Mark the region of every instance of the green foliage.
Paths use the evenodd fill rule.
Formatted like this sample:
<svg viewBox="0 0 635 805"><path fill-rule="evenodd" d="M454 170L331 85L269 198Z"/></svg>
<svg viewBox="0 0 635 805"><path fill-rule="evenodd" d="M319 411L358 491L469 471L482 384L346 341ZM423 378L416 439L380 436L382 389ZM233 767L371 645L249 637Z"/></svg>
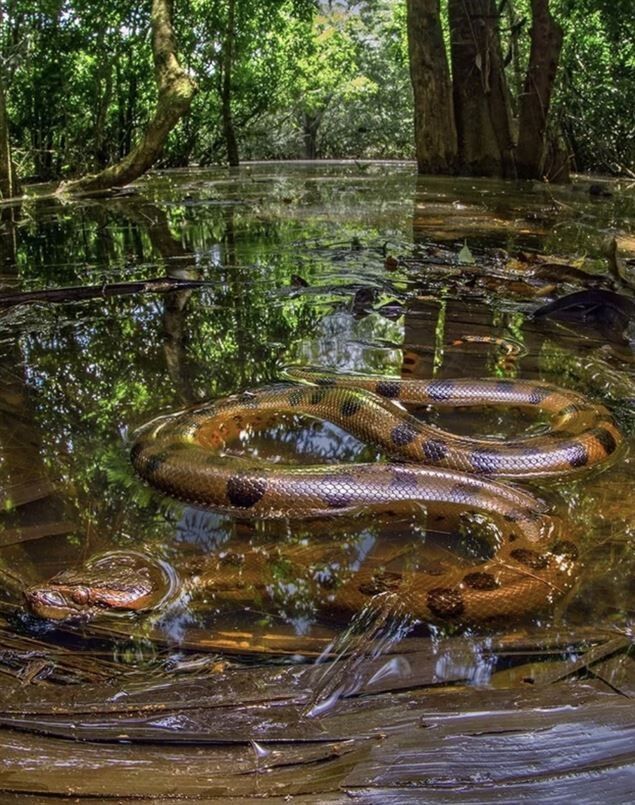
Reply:
<svg viewBox="0 0 635 805"><path fill-rule="evenodd" d="M632 0L551 0L565 36L562 58L560 86L555 105L556 115L560 120L568 141L574 152L578 169L619 172L635 163L635 131L633 127L633 109L635 105L635 18Z"/></svg>
<svg viewBox="0 0 635 805"><path fill-rule="evenodd" d="M279 104L292 80L297 50L301 45L300 33L313 4L307 0L272 0L265 4L252 0L242 0L236 3L236 16L232 39L232 112L239 137L244 136L254 122ZM177 17L181 47L185 55L185 64L192 72L199 86L199 93L194 102L191 113L180 129L173 134L167 149L168 158L174 164L184 164L190 161L206 164L221 160L224 156L220 95L224 73L224 58L228 34L228 0L190 0L186 10Z"/></svg>
<svg viewBox="0 0 635 805"><path fill-rule="evenodd" d="M152 72L148 68L150 56L148 33L148 7L123 0L105 5L92 3L87 0L34 2L19 0L8 5L1 43L2 54L9 64L9 84L8 103L14 152L22 175L46 180L99 167L125 154L145 122L154 93Z"/></svg>
<svg viewBox="0 0 635 805"><path fill-rule="evenodd" d="M294 80L289 86L285 105L268 116L255 133L250 154L272 157L411 157L413 152L412 133L412 101L408 65L405 19L405 4L391 0L367 0L350 6L343 4L324 5L311 22L298 29L301 45L296 51L297 61Z"/></svg>
<svg viewBox="0 0 635 805"><path fill-rule="evenodd" d="M235 0L235 25L229 31L229 0L175 0L174 13L182 64L195 79L200 89L189 114L171 134L163 155L163 165L211 164L226 159L221 99L228 43L231 47L230 107L241 158L353 157L413 157L412 100L409 76L405 0ZM48 181L99 169L127 154L152 114L156 98L149 32L149 4L118 0L101 5L88 0L8 0L3 6L0 51L5 78L11 138L20 176ZM552 129L564 134L578 170L622 171L635 163L632 111L635 101L635 32L631 0L551 0L551 10L564 29L565 38L552 112ZM531 11L529 0L501 3L500 29L514 111L522 89L529 51ZM442 18L447 22L447 3L441 3Z"/></svg>

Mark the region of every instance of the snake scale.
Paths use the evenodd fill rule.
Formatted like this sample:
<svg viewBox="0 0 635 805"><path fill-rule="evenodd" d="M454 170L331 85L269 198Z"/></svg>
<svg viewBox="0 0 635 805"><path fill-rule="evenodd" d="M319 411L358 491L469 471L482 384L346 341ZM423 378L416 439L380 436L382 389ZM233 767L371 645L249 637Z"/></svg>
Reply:
<svg viewBox="0 0 635 805"><path fill-rule="evenodd" d="M573 392L538 382L490 379L418 380L335 374L295 368L286 373L294 384L281 384L233 396L200 407L154 420L137 432L131 459L140 476L163 493L199 505L257 518L283 517L298 518L350 512L363 508L393 511L419 503L440 516L461 511L486 514L497 526L502 537L493 557L469 569L455 569L436 575L411 567L407 572L383 574L376 570L366 579L363 569L329 596L332 604L355 611L374 593L398 589L415 615L427 619L461 618L471 621L529 612L569 587L575 574L578 552L572 535L563 536L562 525L546 512L544 504L531 493L491 477L527 479L558 476L603 463L616 451L623 439L608 410ZM279 466L252 458L223 455L224 446L271 412L301 414L329 420L364 442L378 446L390 459L385 463L291 466ZM548 415L551 426L547 434L504 442L460 437L423 423L409 413L398 403L439 406L514 406Z"/></svg>

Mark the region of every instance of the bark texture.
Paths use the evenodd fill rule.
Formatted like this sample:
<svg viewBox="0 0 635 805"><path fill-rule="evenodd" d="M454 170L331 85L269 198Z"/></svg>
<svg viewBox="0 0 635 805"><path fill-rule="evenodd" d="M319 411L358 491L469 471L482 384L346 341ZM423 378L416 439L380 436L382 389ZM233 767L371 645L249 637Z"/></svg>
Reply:
<svg viewBox="0 0 635 805"><path fill-rule="evenodd" d="M452 173L456 167L457 143L452 104L451 85L440 20L439 0L407 0L407 18L410 70L414 94L416 155L419 173Z"/></svg>
<svg viewBox="0 0 635 805"><path fill-rule="evenodd" d="M504 70L498 29L499 17L494 0L449 0L449 15L451 31L451 52L453 73L454 107L457 135L460 173L471 175L515 177L514 158L514 140L512 130L510 100Z"/></svg>
<svg viewBox="0 0 635 805"><path fill-rule="evenodd" d="M516 159L518 174L520 178L543 178L545 171L546 137L548 113L562 46L563 34L562 29L550 14L548 0L531 0L532 18L530 59L519 110L519 133Z"/></svg>
<svg viewBox="0 0 635 805"><path fill-rule="evenodd" d="M196 91L196 85L179 64L176 53L176 44L172 21L172 0L153 0L151 16L152 49L158 94L157 107L140 142L119 162L94 175L61 185L58 192L69 193L92 192L125 185L143 175L156 161L170 132L189 108Z"/></svg>

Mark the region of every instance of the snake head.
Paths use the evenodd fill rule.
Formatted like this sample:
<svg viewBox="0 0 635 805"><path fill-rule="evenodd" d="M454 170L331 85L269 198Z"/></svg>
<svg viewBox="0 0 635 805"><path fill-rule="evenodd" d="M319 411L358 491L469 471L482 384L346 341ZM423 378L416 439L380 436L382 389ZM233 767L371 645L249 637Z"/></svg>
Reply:
<svg viewBox="0 0 635 805"><path fill-rule="evenodd" d="M42 618L54 620L85 619L92 617L96 614L95 605L89 602L91 597L86 587L80 586L67 585L51 580L49 584L35 585L25 590L24 595L27 603L32 612Z"/></svg>
<svg viewBox="0 0 635 805"><path fill-rule="evenodd" d="M174 576L165 565L143 554L134 552L115 551L95 556L79 567L63 571L46 582L33 585L23 592L28 606L35 615L51 620L91 619L100 614L133 612L155 608L164 601L173 588Z"/></svg>

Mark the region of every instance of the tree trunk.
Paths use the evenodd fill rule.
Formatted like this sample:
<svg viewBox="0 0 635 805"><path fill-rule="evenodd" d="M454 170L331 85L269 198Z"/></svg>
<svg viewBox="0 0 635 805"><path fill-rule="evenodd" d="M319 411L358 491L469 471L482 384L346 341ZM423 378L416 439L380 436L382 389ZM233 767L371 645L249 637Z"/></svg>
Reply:
<svg viewBox="0 0 635 805"><path fill-rule="evenodd" d="M499 17L493 0L449 0L455 119L457 132L460 172L472 175L513 177L515 173L513 156L514 152L509 95L504 72L497 26Z"/></svg>
<svg viewBox="0 0 635 805"><path fill-rule="evenodd" d="M506 66L511 60L512 82L511 102L514 117L518 118L518 104L522 91L523 79L522 81L521 58L519 44L519 37L527 19L517 16L512 0L508 0L505 4L505 12L510 30L509 43L509 50L504 62Z"/></svg>
<svg viewBox="0 0 635 805"><path fill-rule="evenodd" d="M12 158L8 127L8 118L6 108L6 100L4 83L2 71L2 67L0 64L0 198L6 199L18 195L20 189L14 164Z"/></svg>
<svg viewBox="0 0 635 805"><path fill-rule="evenodd" d="M112 70L109 62L105 62L103 73L96 85L96 109L94 143L94 155L95 163L98 168L102 168L108 163L108 148L106 140L106 134L107 114L112 96ZM103 76L103 83L101 79Z"/></svg>
<svg viewBox="0 0 635 805"><path fill-rule="evenodd" d="M531 0L532 14L531 43L530 59L519 110L519 136L516 159L519 176L523 178L543 178L546 143L547 118L562 45L563 36L562 29L550 14L548 0Z"/></svg>
<svg viewBox="0 0 635 805"><path fill-rule="evenodd" d="M4 62L0 57L0 198L10 198L16 196L20 191L16 170L12 159L8 125L8 118L6 104L4 69ZM0 28L3 23L3 7L0 3Z"/></svg>
<svg viewBox="0 0 635 805"><path fill-rule="evenodd" d="M221 94L223 128L226 145L228 162L230 166L239 166L239 155L237 141L231 108L232 82L232 71L234 55L235 25L235 0L229 0L228 7L228 18L223 53L223 72Z"/></svg>
<svg viewBox="0 0 635 805"><path fill-rule="evenodd" d="M414 94L416 155L419 173L454 173L457 153L457 144L452 105L449 72L440 21L439 0L407 0L407 19L410 71Z"/></svg>
<svg viewBox="0 0 635 805"><path fill-rule="evenodd" d="M93 176L87 176L75 181L62 184L57 191L64 193L91 192L126 185L144 174L156 161L170 132L189 108L196 90L196 85L180 66L176 54L176 45L172 22L172 0L153 0L151 18L152 46L158 95L156 110L140 142L124 159Z"/></svg>
<svg viewBox="0 0 635 805"><path fill-rule="evenodd" d="M105 57L97 66L95 81L95 111L94 134L94 165L101 170L108 162L108 150L106 140L106 133L107 115L111 100L113 87L112 74L112 63L110 57ZM98 36L98 49L103 52L106 48L107 34L105 27L101 27Z"/></svg>
<svg viewBox="0 0 635 805"><path fill-rule="evenodd" d="M323 111L315 113L305 111L303 115L303 130L304 152L304 159L313 160L317 158L317 137L323 115Z"/></svg>

